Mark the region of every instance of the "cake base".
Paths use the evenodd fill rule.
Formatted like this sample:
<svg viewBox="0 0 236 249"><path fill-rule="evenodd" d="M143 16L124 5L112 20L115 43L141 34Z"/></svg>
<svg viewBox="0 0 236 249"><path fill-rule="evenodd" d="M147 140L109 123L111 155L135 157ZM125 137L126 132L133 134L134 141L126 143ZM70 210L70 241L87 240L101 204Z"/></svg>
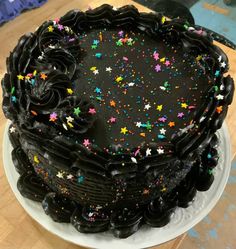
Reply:
<svg viewBox="0 0 236 249"><path fill-rule="evenodd" d="M10 122L7 123L3 139L3 160L5 172L11 188L17 199L29 215L46 229L56 235L68 241L82 246L96 248L128 248L140 248L151 247L166 242L175 238L184 233L201 221L214 207L222 194L227 182L229 176L231 165L230 141L227 126L224 124L222 129L217 132L219 143L218 149L220 158L217 167L213 170L215 178L210 190L203 192L197 192L195 199L191 205L187 208L177 208L171 218L171 221L165 226L161 228L153 228L146 225L142 226L139 231L126 239L121 240L113 236L111 232L107 232L95 234L86 234L80 233L69 223L55 223L50 217L46 215L40 203L32 201L23 197L18 190L16 184L19 174L17 173L13 164L11 155L12 147L8 135L8 130Z"/></svg>

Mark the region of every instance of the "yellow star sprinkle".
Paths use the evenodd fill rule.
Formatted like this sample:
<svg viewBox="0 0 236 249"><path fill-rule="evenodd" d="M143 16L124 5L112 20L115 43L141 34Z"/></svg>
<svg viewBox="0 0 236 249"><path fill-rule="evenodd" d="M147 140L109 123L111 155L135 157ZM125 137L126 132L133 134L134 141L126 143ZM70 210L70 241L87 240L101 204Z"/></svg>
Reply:
<svg viewBox="0 0 236 249"><path fill-rule="evenodd" d="M202 58L201 54L200 56L199 54L196 58L197 61L200 61Z"/></svg>
<svg viewBox="0 0 236 249"><path fill-rule="evenodd" d="M34 162L38 164L39 164L39 160L37 156L35 154L34 158Z"/></svg>
<svg viewBox="0 0 236 249"><path fill-rule="evenodd" d="M128 128L125 127L121 128L121 129L120 133L125 134L129 131L126 129Z"/></svg>
<svg viewBox="0 0 236 249"><path fill-rule="evenodd" d="M181 107L186 109L188 105L185 103L181 103Z"/></svg>
<svg viewBox="0 0 236 249"><path fill-rule="evenodd" d="M67 88L67 93L71 95L73 94L73 90L71 88Z"/></svg>
<svg viewBox="0 0 236 249"><path fill-rule="evenodd" d="M120 76L116 78L116 82L119 83L123 80L123 77Z"/></svg>
<svg viewBox="0 0 236 249"><path fill-rule="evenodd" d="M17 77L19 80L23 80L24 78L25 77L21 75L17 75Z"/></svg>
<svg viewBox="0 0 236 249"><path fill-rule="evenodd" d="M50 25L48 28L49 33L50 32L53 32L54 29L53 26Z"/></svg>
<svg viewBox="0 0 236 249"><path fill-rule="evenodd" d="M165 16L163 16L161 20L161 23L164 24L166 20Z"/></svg>
<svg viewBox="0 0 236 249"><path fill-rule="evenodd" d="M165 62L166 58L164 57L160 59L160 62Z"/></svg>
<svg viewBox="0 0 236 249"><path fill-rule="evenodd" d="M94 71L98 68L94 66L94 67L89 68L91 69L89 70Z"/></svg>
<svg viewBox="0 0 236 249"><path fill-rule="evenodd" d="M156 110L161 111L163 107L163 105L157 105Z"/></svg>

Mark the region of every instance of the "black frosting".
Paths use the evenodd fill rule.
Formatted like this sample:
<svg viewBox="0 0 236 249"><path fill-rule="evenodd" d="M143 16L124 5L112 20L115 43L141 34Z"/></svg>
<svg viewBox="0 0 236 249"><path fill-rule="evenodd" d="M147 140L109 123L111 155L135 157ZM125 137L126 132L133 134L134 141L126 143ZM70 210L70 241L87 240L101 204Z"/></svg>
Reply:
<svg viewBox="0 0 236 249"><path fill-rule="evenodd" d="M22 36L7 60L7 72L2 80L3 96L3 110L6 117L12 121L15 132L10 131L10 139L14 148L12 155L14 164L20 175L17 186L23 196L36 201L42 201L45 212L58 222L71 222L79 232L99 232L111 229L116 237L125 238L136 232L143 223L156 227L165 226L169 221L171 215L177 206L186 207L193 199L197 190L204 191L208 189L214 180L212 172L218 160L216 131L221 127L233 98L234 88L233 79L229 76L224 76L229 67L227 57L223 51L215 45L208 34L186 25L185 21L180 19L166 20L159 14L141 13L133 6L127 6L117 9L105 4L95 9L84 12L72 10L58 20L43 23L35 32ZM164 141L153 141L149 135L143 143L130 138L128 147L124 142L112 143L105 134L109 131L105 118L107 114L103 108L101 113L90 114L91 109L99 111L99 105L90 97L94 89L89 89L89 76L85 77L83 66L93 60L86 50L86 46L91 45L82 40L102 31L105 38L110 32L123 30L134 33L139 38L145 37L153 47L154 41L163 49L174 43L179 51L176 58L180 58L182 53L188 55L186 64L198 56L202 55L192 67L201 73L197 98L197 107L184 126L175 128ZM190 73L183 65L182 70L186 72L181 79ZM84 141L88 139L95 142L86 146ZM146 156L147 149L151 149L152 155ZM137 63L141 69L146 70L144 65ZM171 104L172 99L166 97L166 102ZM73 118L73 123L68 121L68 117ZM119 131L115 130L118 136Z"/></svg>

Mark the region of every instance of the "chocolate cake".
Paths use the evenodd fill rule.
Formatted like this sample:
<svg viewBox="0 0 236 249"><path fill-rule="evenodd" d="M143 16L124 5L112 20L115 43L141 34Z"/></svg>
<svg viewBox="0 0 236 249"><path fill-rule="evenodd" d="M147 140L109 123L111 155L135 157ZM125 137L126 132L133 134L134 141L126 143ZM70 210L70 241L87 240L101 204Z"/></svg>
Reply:
<svg viewBox="0 0 236 249"><path fill-rule="evenodd" d="M56 222L70 222L79 232L90 233L101 232L111 230L117 238L125 238L137 231L145 223L153 227L160 227L167 224L176 207L187 207L194 197L197 191L207 191L214 180L213 168L217 166L218 157L216 131L221 127L227 113L228 106L232 101L234 89L233 78L224 75L229 69L227 56L221 49L213 44L213 40L206 32L190 26L186 21L179 19L168 20L158 13L141 13L133 6L126 6L116 9L109 5L103 5L95 9L84 12L72 10L60 18L43 23L35 32L23 35L7 60L7 72L2 80L3 96L3 110L6 117L12 121L9 130L9 136L13 146L12 157L16 169L20 175L17 186L21 194L25 197L42 203L43 210Z"/></svg>

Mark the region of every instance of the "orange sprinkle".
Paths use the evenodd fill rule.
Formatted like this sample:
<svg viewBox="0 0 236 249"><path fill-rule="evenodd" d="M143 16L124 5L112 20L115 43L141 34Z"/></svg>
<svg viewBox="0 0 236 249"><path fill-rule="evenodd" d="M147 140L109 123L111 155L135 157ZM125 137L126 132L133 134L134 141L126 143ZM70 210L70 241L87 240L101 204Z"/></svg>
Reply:
<svg viewBox="0 0 236 249"><path fill-rule="evenodd" d="M144 133L140 133L140 136L145 137L146 134Z"/></svg>
<svg viewBox="0 0 236 249"><path fill-rule="evenodd" d="M175 122L169 122L168 125L170 127L174 127L175 126Z"/></svg>
<svg viewBox="0 0 236 249"><path fill-rule="evenodd" d="M116 102L113 100L110 101L110 106L115 107L116 106Z"/></svg>
<svg viewBox="0 0 236 249"><path fill-rule="evenodd" d="M39 115L36 113L38 112L36 112L32 110L31 109L31 113L35 116Z"/></svg>
<svg viewBox="0 0 236 249"><path fill-rule="evenodd" d="M219 106L216 108L216 111L219 115L223 110L223 106Z"/></svg>

